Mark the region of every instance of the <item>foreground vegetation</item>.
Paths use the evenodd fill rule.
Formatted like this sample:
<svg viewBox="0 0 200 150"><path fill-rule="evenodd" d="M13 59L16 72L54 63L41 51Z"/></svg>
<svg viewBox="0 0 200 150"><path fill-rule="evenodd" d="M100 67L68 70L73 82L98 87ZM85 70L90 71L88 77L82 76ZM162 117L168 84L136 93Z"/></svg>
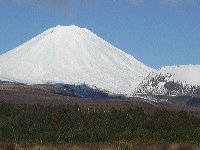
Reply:
<svg viewBox="0 0 200 150"><path fill-rule="evenodd" d="M198 145L189 144L183 143L171 143L173 144L158 142L153 142L143 143L145 142L118 141L119 142L115 142L109 143L110 142L98 143L86 143L70 144L70 143L63 145L49 146L51 145L31 145L27 143L19 144L4 143L0 143L0 149L3 150L200 150L200 146Z"/></svg>
<svg viewBox="0 0 200 150"><path fill-rule="evenodd" d="M0 143L24 143L44 145L46 144L57 145L69 143L91 143L106 142L129 141L136 141L145 143L154 142L175 143L173 142L197 144L200 142L200 118L192 116L183 111L177 112L170 112L166 110L157 110L153 113L149 114L144 112L143 108L130 108L122 110L118 110L114 108L83 108L76 105L73 106L69 105L49 106L37 105L18 105L8 104L1 102L0 105Z"/></svg>

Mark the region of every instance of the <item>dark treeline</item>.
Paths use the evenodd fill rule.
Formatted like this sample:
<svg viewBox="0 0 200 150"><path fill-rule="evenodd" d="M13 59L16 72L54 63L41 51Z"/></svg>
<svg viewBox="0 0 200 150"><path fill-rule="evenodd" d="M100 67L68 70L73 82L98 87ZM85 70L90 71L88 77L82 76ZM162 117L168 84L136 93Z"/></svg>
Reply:
<svg viewBox="0 0 200 150"><path fill-rule="evenodd" d="M70 105L48 106L38 105L13 105L0 102L0 142L16 142L47 143L57 144L71 142L100 142L126 140L152 141L183 142L200 142L200 119L190 115L183 111L177 112L170 112L166 110L157 110L153 113L149 114L145 113L142 108L130 108L123 110L118 110L114 108L82 108L77 105L72 106Z"/></svg>

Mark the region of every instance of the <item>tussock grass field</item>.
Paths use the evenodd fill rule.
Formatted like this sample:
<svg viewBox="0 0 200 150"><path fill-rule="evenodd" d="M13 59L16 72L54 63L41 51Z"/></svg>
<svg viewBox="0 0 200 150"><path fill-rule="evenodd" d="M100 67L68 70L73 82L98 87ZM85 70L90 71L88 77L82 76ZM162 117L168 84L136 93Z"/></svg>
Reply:
<svg viewBox="0 0 200 150"><path fill-rule="evenodd" d="M199 144L189 143L165 143L157 142L159 143L151 142L153 143L147 142L149 143L141 142L137 142L117 141L119 142L101 143L82 143L70 144L72 143L67 144L54 146L46 145L34 145L26 143L21 144L7 143L0 143L0 149L3 150L200 150L200 146Z"/></svg>

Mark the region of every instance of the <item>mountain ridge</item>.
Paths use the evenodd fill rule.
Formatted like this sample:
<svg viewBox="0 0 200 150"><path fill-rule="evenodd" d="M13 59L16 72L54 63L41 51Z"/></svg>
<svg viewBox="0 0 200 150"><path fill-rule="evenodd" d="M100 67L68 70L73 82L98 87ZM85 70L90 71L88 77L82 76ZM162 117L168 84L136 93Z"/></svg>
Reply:
<svg viewBox="0 0 200 150"><path fill-rule="evenodd" d="M150 74L141 82L136 91L136 93L140 94L155 95L179 96L189 96L200 97L200 65L193 65L188 65L169 66L165 66L160 68L156 71Z"/></svg>

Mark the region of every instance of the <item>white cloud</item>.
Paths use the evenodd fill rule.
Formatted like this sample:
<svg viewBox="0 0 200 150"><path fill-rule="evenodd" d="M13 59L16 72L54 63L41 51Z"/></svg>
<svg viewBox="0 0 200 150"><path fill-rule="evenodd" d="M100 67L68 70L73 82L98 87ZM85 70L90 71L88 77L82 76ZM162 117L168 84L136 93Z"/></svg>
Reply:
<svg viewBox="0 0 200 150"><path fill-rule="evenodd" d="M138 6L142 5L144 2L144 0L127 0L130 1L133 5Z"/></svg>
<svg viewBox="0 0 200 150"><path fill-rule="evenodd" d="M18 2L28 3L35 4L47 7L50 9L51 9L64 12L72 12L75 6L76 5L80 3L81 4L87 3L90 0L13 0L11 1L16 2L20 3Z"/></svg>
<svg viewBox="0 0 200 150"><path fill-rule="evenodd" d="M184 1L182 0L160 0L160 2L164 4L165 3L178 3Z"/></svg>
<svg viewBox="0 0 200 150"><path fill-rule="evenodd" d="M162 4L175 4L185 2L194 2L198 0L158 0L156 1ZM132 4L136 6L140 6L141 5L146 3L144 2L148 0L127 0L128 1L132 3ZM149 0L150 1L152 0Z"/></svg>

